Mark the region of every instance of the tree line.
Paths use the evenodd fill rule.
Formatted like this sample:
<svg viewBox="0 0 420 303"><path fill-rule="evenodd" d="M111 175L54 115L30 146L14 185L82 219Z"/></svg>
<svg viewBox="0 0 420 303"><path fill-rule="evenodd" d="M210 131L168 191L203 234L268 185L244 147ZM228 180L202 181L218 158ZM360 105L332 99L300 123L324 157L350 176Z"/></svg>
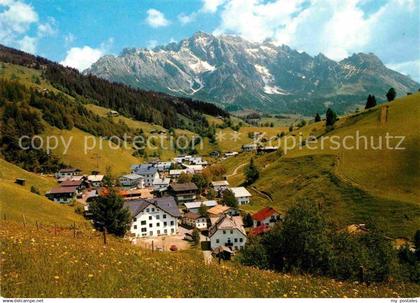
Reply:
<svg viewBox="0 0 420 303"><path fill-rule="evenodd" d="M193 117L194 112L198 112L202 114L217 115L228 117L228 113L214 105L210 103L195 101L185 98L180 98L160 93L131 88L123 84L110 82L92 75L83 75L73 68L65 67L41 57L35 56L10 48L0 45L0 61L21 65L42 70L43 77L51 82L51 84L61 91L74 97L83 97L89 102L108 108L113 109L127 116L138 120L161 125L166 128L175 127L181 127L181 120L179 114L189 117Z"/></svg>

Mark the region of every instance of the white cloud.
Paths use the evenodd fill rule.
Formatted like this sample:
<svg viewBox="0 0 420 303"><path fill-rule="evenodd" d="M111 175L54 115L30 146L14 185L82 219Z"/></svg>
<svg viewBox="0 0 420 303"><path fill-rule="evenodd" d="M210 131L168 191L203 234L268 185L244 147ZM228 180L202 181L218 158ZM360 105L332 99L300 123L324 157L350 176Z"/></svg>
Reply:
<svg viewBox="0 0 420 303"><path fill-rule="evenodd" d="M99 49L92 48L88 46L84 46L82 47L74 47L67 51L66 56L64 60L60 62L60 64L78 69L80 72L90 67L92 63L96 62L100 57L104 55L103 50Z"/></svg>
<svg viewBox="0 0 420 303"><path fill-rule="evenodd" d="M181 24L184 25L188 24L196 20L197 16L197 12L194 12L189 15L182 13L177 16L179 17L177 17Z"/></svg>
<svg viewBox="0 0 420 303"><path fill-rule="evenodd" d="M387 67L394 70L406 75L410 76L412 79L420 83L420 59L416 60L398 63L391 63L387 64Z"/></svg>
<svg viewBox="0 0 420 303"><path fill-rule="evenodd" d="M24 36L19 42L18 40L18 45L21 50L30 53L35 53L36 49L37 42L37 38L32 37L28 36Z"/></svg>
<svg viewBox="0 0 420 303"><path fill-rule="evenodd" d="M74 42L76 38L72 33L68 33L68 34L64 36L64 41L66 46L70 46Z"/></svg>
<svg viewBox="0 0 420 303"><path fill-rule="evenodd" d="M27 52L34 53L36 52L37 44L41 38L53 35L57 32L55 18L48 18L45 23L40 23L38 14L31 5L19 0L0 0L0 10L3 10L0 14L0 41L5 44L19 48ZM28 34L29 30L36 25L36 33L33 37Z"/></svg>
<svg viewBox="0 0 420 303"><path fill-rule="evenodd" d="M78 69L80 72L88 68L100 58L104 55L109 52L115 40L112 37L107 40L101 43L99 48L93 48L89 46L78 47L74 47L68 50L64 59L60 63L60 64Z"/></svg>
<svg viewBox="0 0 420 303"><path fill-rule="evenodd" d="M157 28L166 26L170 24L169 20L166 19L163 13L155 9L149 9L147 12L147 14L146 23L152 27Z"/></svg>
<svg viewBox="0 0 420 303"><path fill-rule="evenodd" d="M158 41L156 40L151 40L147 41L147 47L148 49L152 49L158 45Z"/></svg>
<svg viewBox="0 0 420 303"><path fill-rule="evenodd" d="M54 18L50 17L49 17L47 22L39 24L37 29L37 33L38 37L51 36L56 34L57 32L56 22Z"/></svg>
<svg viewBox="0 0 420 303"><path fill-rule="evenodd" d="M215 13L220 6L226 1L224 0L203 0L203 6L201 10L204 12L213 13Z"/></svg>
<svg viewBox="0 0 420 303"><path fill-rule="evenodd" d="M384 62L403 63L419 59L420 49L420 20L418 16L420 9L420 1L412 0L385 0L379 3L373 3L377 6L367 14L363 9L367 0L286 0L236 0L212 1L204 1L202 11L213 12L219 9L221 21L214 31L215 34L236 34L252 41L263 41L268 38L272 39L278 44L286 44L296 49L305 51L312 55L323 53L334 60L340 60L354 53L361 52L375 52ZM401 68L408 70L408 64L403 64Z"/></svg>

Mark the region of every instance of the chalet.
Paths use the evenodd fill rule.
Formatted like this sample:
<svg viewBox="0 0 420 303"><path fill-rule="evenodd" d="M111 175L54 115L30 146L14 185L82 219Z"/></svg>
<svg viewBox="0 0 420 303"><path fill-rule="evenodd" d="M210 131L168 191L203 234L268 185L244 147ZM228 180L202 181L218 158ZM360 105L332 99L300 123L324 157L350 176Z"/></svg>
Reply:
<svg viewBox="0 0 420 303"><path fill-rule="evenodd" d="M239 205L248 204L250 201L250 197L253 196L249 193L245 187L232 187L230 189L234 195Z"/></svg>
<svg viewBox="0 0 420 303"><path fill-rule="evenodd" d="M81 172L81 170L80 169L72 168L63 168L65 169L60 169L55 175L57 179L67 178L71 178L71 177L79 175Z"/></svg>
<svg viewBox="0 0 420 303"><path fill-rule="evenodd" d="M66 180L60 183L60 187L75 187L76 189L76 193L78 196L82 194L82 193L88 186L87 182L86 182L82 179L78 180Z"/></svg>
<svg viewBox="0 0 420 303"><path fill-rule="evenodd" d="M205 166L209 163L201 158L203 157L193 157L189 159L190 164L193 165L198 165Z"/></svg>
<svg viewBox="0 0 420 303"><path fill-rule="evenodd" d="M89 175L87 178L87 179L89 183L92 187L97 188L102 186L102 182L104 177L104 175Z"/></svg>
<svg viewBox="0 0 420 303"><path fill-rule="evenodd" d="M118 112L114 110L111 110L107 112L107 116L110 117L115 117L119 116L119 113Z"/></svg>
<svg viewBox="0 0 420 303"><path fill-rule="evenodd" d="M217 218L221 216L222 215L236 216L239 215L239 211L235 209L234 208L219 204L207 210L207 212L210 218Z"/></svg>
<svg viewBox="0 0 420 303"><path fill-rule="evenodd" d="M241 216L236 216L232 217L227 215L221 215L218 219L209 229L209 235L211 250L222 245L230 248L233 250L239 250L243 248L247 240L246 232L245 232Z"/></svg>
<svg viewBox="0 0 420 303"><path fill-rule="evenodd" d="M160 161L156 163L156 167L159 172L168 172L171 168L173 163L169 161L170 162L162 162Z"/></svg>
<svg viewBox="0 0 420 303"><path fill-rule="evenodd" d="M183 164L183 165L188 172L194 174L198 174L202 172L203 168L203 166L201 165L191 165Z"/></svg>
<svg viewBox="0 0 420 303"><path fill-rule="evenodd" d="M179 203L190 202L196 199L197 195L198 188L197 187L194 183L190 182L188 183L173 183L169 186L169 190L170 194L174 196L178 204Z"/></svg>
<svg viewBox="0 0 420 303"><path fill-rule="evenodd" d="M207 223L208 219L205 217L197 213L192 212L188 212L183 215L182 220L183 224L184 224L191 227L201 229L199 230L204 230L208 228L208 224Z"/></svg>
<svg viewBox="0 0 420 303"><path fill-rule="evenodd" d="M256 145L258 144L251 143L253 144L248 144L242 145L242 151L247 152L249 152L256 151L258 146Z"/></svg>
<svg viewBox="0 0 420 303"><path fill-rule="evenodd" d="M172 169L174 170L170 170L169 175L172 180L177 180L182 173L189 174L190 172L189 170L185 169Z"/></svg>
<svg viewBox="0 0 420 303"><path fill-rule="evenodd" d="M148 187L152 187L154 179L159 178L159 174L156 166L152 164L141 164L136 166L135 166L132 172L132 173L137 174L143 177L144 179L144 186Z"/></svg>
<svg viewBox="0 0 420 303"><path fill-rule="evenodd" d="M257 153L269 153L274 152L278 150L278 147L268 146L264 146L266 147L258 147L257 149Z"/></svg>
<svg viewBox="0 0 420 303"><path fill-rule="evenodd" d="M121 176L119 179L119 181L122 186L133 187L143 188L144 186L144 180L143 176L136 174L128 174Z"/></svg>
<svg viewBox="0 0 420 303"><path fill-rule="evenodd" d="M178 219L181 215L177 206L176 202L173 197L164 197L150 200L135 200L125 203L125 205L130 211L132 219L130 230L136 237L151 237L165 235L174 235L178 233Z"/></svg>
<svg viewBox="0 0 420 303"><path fill-rule="evenodd" d="M213 200L208 200L210 201L202 201L190 202L184 203L185 206L188 212L191 212L198 213L201 205L205 205L208 208L214 207L214 206L218 205L217 201Z"/></svg>
<svg viewBox="0 0 420 303"><path fill-rule="evenodd" d="M220 152L218 151L213 151L209 153L209 156L216 158L220 157Z"/></svg>
<svg viewBox="0 0 420 303"><path fill-rule="evenodd" d="M50 191L46 193L47 198L55 202L66 204L71 202L76 198L77 192L77 188L75 187L55 187L50 190Z"/></svg>
<svg viewBox="0 0 420 303"><path fill-rule="evenodd" d="M227 189L228 189L229 185L228 181L224 180L220 181L215 181L211 182L211 187L217 192L222 192Z"/></svg>
<svg viewBox="0 0 420 303"><path fill-rule="evenodd" d="M277 221L281 220L281 217L279 213L273 208L269 207L265 207L254 214L252 216L253 222L253 226L256 227L261 225L273 227Z"/></svg>
<svg viewBox="0 0 420 303"><path fill-rule="evenodd" d="M153 182L153 190L161 192L163 192L167 190L169 186L170 182L170 178L155 178Z"/></svg>
<svg viewBox="0 0 420 303"><path fill-rule="evenodd" d="M240 153L236 152L228 152L224 153L224 156L227 158L234 156L236 156Z"/></svg>

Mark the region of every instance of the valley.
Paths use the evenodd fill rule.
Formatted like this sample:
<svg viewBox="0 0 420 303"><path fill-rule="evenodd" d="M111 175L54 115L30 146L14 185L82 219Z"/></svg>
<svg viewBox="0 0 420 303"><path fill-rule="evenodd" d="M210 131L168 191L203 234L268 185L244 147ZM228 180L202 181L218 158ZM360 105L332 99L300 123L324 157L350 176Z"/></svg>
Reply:
<svg viewBox="0 0 420 303"><path fill-rule="evenodd" d="M420 93L414 93L368 109L340 115L330 128L324 119L316 123L310 115L262 115L254 125L211 104L148 91L137 90L90 76L83 76L75 71L3 47L0 54L0 105L2 154L0 160L0 237L2 248L2 295L9 297L325 297L414 297L419 291L418 285L409 280L397 281L392 277L367 283L354 281L356 277L341 279L329 274L260 268L243 264L241 252L264 236L281 229L291 209L304 200L320 212L333 233L341 232L351 226L364 226L372 223L384 233L379 236L392 246L392 255L397 255L401 242L413 246L412 238L420 225L420 178L418 118L420 114ZM130 211L124 238L111 231L103 231L90 213L97 202L85 202L90 194L105 205L113 190ZM321 148L322 138L352 136L356 134L377 138L390 134L404 137L404 150L334 148L329 141ZM188 221L206 217L206 228L199 230L198 245L188 239L188 250L148 250L131 244L137 239L160 239L178 234L178 225L193 234L198 223ZM214 237L223 242L217 233L225 219L241 232L238 242L225 241L233 253L232 260L218 261L214 246L206 249ZM16 147L18 135L36 135L44 139L55 136L71 143L67 149L62 144L51 151L44 149L23 152ZM274 209L280 215L262 235L251 236L257 226L254 216L268 208ZM146 137L153 143L139 150L129 139L125 148L113 148L113 143L125 135ZM85 184L81 196L75 188L70 200L62 202L63 182ZM216 202L217 217L206 207L193 216L187 203ZM79 173L67 179L57 176L70 168L80 169ZM170 142L184 136L189 144L184 149ZM251 158L259 176L249 182ZM204 264L202 249L213 255L213 263ZM225 182L235 201L230 200L225 190L215 190ZM104 145L86 148L86 137ZM290 148L287 144L291 138L304 140ZM254 218L250 227L245 224L246 216ZM155 229L137 228L138 223Z"/></svg>

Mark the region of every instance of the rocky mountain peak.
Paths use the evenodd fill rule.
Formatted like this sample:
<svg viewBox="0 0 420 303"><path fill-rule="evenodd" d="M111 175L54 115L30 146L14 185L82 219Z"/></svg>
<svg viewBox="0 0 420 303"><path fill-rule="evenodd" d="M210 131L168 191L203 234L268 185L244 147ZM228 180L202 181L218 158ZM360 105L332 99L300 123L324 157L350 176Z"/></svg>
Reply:
<svg viewBox="0 0 420 303"><path fill-rule="evenodd" d="M306 114L325 110L325 103L339 111L351 109L356 104L364 103L368 94L376 94L378 101L392 85L400 95L417 89L418 84L407 77L386 68L377 56L373 54L357 53L339 62L332 60L321 54L312 57L304 52L299 52L286 45L277 46L271 39L260 43L249 42L240 37L227 35L218 36L198 31L192 37L150 50L139 48L127 48L117 57L107 56L93 64L86 72L114 81L119 81L139 88L160 91L181 96L186 96L216 103L231 108L249 108L273 112L296 112Z"/></svg>

